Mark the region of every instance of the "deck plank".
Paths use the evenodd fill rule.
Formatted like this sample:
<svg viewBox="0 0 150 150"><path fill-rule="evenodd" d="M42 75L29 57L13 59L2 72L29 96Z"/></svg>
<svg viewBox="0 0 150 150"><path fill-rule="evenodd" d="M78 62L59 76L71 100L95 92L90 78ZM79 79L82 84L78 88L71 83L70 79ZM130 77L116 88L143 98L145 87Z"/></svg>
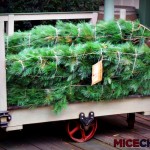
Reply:
<svg viewBox="0 0 150 150"><path fill-rule="evenodd" d="M136 136L137 135L132 136L129 134L125 134L127 133L123 134L123 132L121 135L118 131L118 133L114 131L115 132L111 131L110 132L102 134L99 134L95 135L95 137L94 138L100 141L108 144L112 146L114 146L114 139L119 139L117 140L122 139L135 139L135 136L136 138L137 139L143 139L140 137ZM118 149L125 150L129 150L132 148L125 148L127 147L123 148L122 148L118 146L117 147ZM138 148L138 150L149 150L149 148ZM133 148L131 149L133 150L137 150L137 148Z"/></svg>
<svg viewBox="0 0 150 150"><path fill-rule="evenodd" d="M30 144L31 143L35 146L43 150L54 150L52 149L57 150L63 150L52 143L51 142L51 141L48 142L41 139L35 139L37 140L32 139L34 140L30 140Z"/></svg>
<svg viewBox="0 0 150 150"><path fill-rule="evenodd" d="M0 150L6 150L4 148L0 147Z"/></svg>
<svg viewBox="0 0 150 150"><path fill-rule="evenodd" d="M76 146L84 150L117 150L117 148L115 148L105 143L99 141L95 139L91 139L90 141L82 143L79 143L71 142L71 144Z"/></svg>
<svg viewBox="0 0 150 150"><path fill-rule="evenodd" d="M96 135L95 134L95 139L100 140L100 141L108 144L112 146L114 146L114 139L141 139L146 138L142 135L140 135L141 130L138 129L137 131L136 127L132 130L127 129L126 124L125 118L120 118L120 116L111 116L107 117L107 116L105 117L101 117L99 120L99 129ZM138 148L139 149L144 150L148 150L148 148ZM124 150L125 149L130 149L128 148L123 148L117 147ZM132 148L132 149L136 149L136 148ZM150 134L150 132L147 133Z"/></svg>
<svg viewBox="0 0 150 150"><path fill-rule="evenodd" d="M48 123L44 124L34 125L26 126L23 131L22 135L28 142L29 143L43 150L80 150L82 149L78 148L77 147L70 144L66 141L65 140L66 134L65 130L61 130L66 128L64 122L54 122L52 123ZM31 135L32 132L32 137Z"/></svg>
<svg viewBox="0 0 150 150"><path fill-rule="evenodd" d="M0 142L0 147L1 147L7 150L40 150L40 149L28 143L22 139L15 140L11 139L12 140L8 140L6 141Z"/></svg>
<svg viewBox="0 0 150 150"><path fill-rule="evenodd" d="M136 116L145 120L146 120L150 121L150 115L146 116L136 113Z"/></svg>
<svg viewBox="0 0 150 150"><path fill-rule="evenodd" d="M101 118L103 122L103 119L106 123L107 125L108 123L109 128L114 129L121 129L121 130L126 128L127 130L127 125L126 118L124 118L118 115L114 116L109 116L103 117ZM146 138L150 138L150 129L141 125L139 125L136 121L134 129L128 131L133 132L139 134Z"/></svg>
<svg viewBox="0 0 150 150"><path fill-rule="evenodd" d="M50 149L54 150L52 149L61 150L81 150L81 149L73 145L72 145L65 141L60 137L55 137L55 138L50 136L46 137L45 136L43 137L37 138L33 139L33 138L29 140L30 142L31 143L37 147L45 150L50 150Z"/></svg>
<svg viewBox="0 0 150 150"><path fill-rule="evenodd" d="M103 134L101 133L102 134L97 134L93 137L96 139L111 146L114 147L114 139L118 139L118 137L113 136L116 135L110 132L107 132ZM116 147L119 149L122 149L118 147Z"/></svg>
<svg viewBox="0 0 150 150"><path fill-rule="evenodd" d="M47 124L31 125L25 126L23 130L19 131L9 132L4 140L0 140L0 150L109 150L114 150L118 149L123 150L131 150L128 148L121 148L119 147L115 148L114 145L114 139L135 139L150 138L150 121L138 115L136 115L135 129L130 130L127 128L126 115L115 115L113 116L108 116L98 117L98 129L93 139L84 143L77 143L72 141L67 135L65 129L65 122L45 123ZM140 150L148 150L148 148L137 148ZM136 148L132 148L132 150L136 150ZM2 135L1 132L0 135Z"/></svg>

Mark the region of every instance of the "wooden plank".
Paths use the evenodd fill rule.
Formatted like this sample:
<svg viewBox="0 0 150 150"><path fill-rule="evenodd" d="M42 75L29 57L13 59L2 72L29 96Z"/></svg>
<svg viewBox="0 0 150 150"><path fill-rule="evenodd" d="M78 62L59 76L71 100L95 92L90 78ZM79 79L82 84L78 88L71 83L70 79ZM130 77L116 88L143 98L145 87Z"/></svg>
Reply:
<svg viewBox="0 0 150 150"><path fill-rule="evenodd" d="M120 139L139 139L140 140L145 139L145 138L137 134L129 133L122 133L118 136L120 136ZM142 147L140 148L139 146L138 150L149 150L149 148L147 147ZM136 150L138 149L136 148L131 148Z"/></svg>
<svg viewBox="0 0 150 150"><path fill-rule="evenodd" d="M66 13L68 14L41 14L43 15L38 14L34 14L22 15L18 15L16 14L14 18L15 21L19 21L32 20L51 20L66 19L91 19L93 17L93 13L80 13L70 14Z"/></svg>
<svg viewBox="0 0 150 150"><path fill-rule="evenodd" d="M145 120L150 121L150 116L144 116L140 114L136 113L136 116Z"/></svg>
<svg viewBox="0 0 150 150"><path fill-rule="evenodd" d="M118 139L120 138L113 136L116 134L112 133L111 132L109 129L108 132L102 133L98 133L93 137L96 139L111 146L114 147L114 139ZM122 149L118 147L117 147L117 149Z"/></svg>
<svg viewBox="0 0 150 150"><path fill-rule="evenodd" d="M108 117L103 117L103 119L101 121L105 120L105 123L109 125L109 129L116 129L121 131L122 130L127 129L127 125L126 118L122 118L122 117L117 115L115 116L111 116L110 118ZM130 130L128 129L130 132L135 133L142 136L146 138L150 138L150 134L148 133L150 133L150 129L144 127L136 123L135 122L134 129ZM107 126L106 124L105 126Z"/></svg>
<svg viewBox="0 0 150 150"><path fill-rule="evenodd" d="M1 147L7 150L40 150L40 149L28 143L21 138L22 139L16 139L18 140L14 139L16 140L12 139L8 140L10 139L8 139L4 141L0 142L0 147Z"/></svg>
<svg viewBox="0 0 150 150"><path fill-rule="evenodd" d="M6 31L10 37L11 34L12 36L14 32L14 21L32 20L49 20L66 19L91 19L91 23L95 25L97 21L98 13L94 12L96 13L90 12L85 12L81 13L60 13L62 14L58 13L44 13L46 14L42 13L22 14L11 14L7 16L0 16L0 21L7 21L6 27Z"/></svg>
<svg viewBox="0 0 150 150"><path fill-rule="evenodd" d="M93 13L93 15L90 21L93 25L96 25L98 17L98 13Z"/></svg>
<svg viewBox="0 0 150 150"><path fill-rule="evenodd" d="M99 141L95 139L91 139L91 140L87 142L81 143L70 142L71 144L76 146L84 150L114 150L118 149L111 146Z"/></svg>
<svg viewBox="0 0 150 150"><path fill-rule="evenodd" d="M94 138L95 138L100 141L108 144L112 146L114 146L114 139L142 139L146 137L144 136L140 133L144 131L136 127L132 130L127 129L125 125L126 121L126 119L119 116L108 116L106 117L101 117L99 120L99 129L97 133ZM147 150L150 148L141 148L141 150ZM127 148L122 148L118 147L118 148L123 149L129 149ZM149 134L150 132L150 131L145 131ZM131 149L135 149L137 148L133 148ZM139 147L138 149L140 149Z"/></svg>
<svg viewBox="0 0 150 150"><path fill-rule="evenodd" d="M116 139L120 140L118 139L143 139L143 137L133 133L129 133L131 132L128 130L118 130L117 127L114 131L113 129L111 130L106 131L108 132L102 133L97 133L97 135L95 135L95 139L100 140L100 141L108 144L112 146L114 146L114 140ZM131 149L126 147L121 147L117 146L117 148L122 150L126 150ZM138 148L140 150L147 150L150 148ZM137 148L132 148L132 150L136 150Z"/></svg>
<svg viewBox="0 0 150 150"><path fill-rule="evenodd" d="M126 20L126 9L120 9L120 19L122 19Z"/></svg>
<svg viewBox="0 0 150 150"><path fill-rule="evenodd" d="M4 16L0 16L0 21L7 21L6 27L6 31L9 36L12 35L13 35L14 31L14 21L18 21L33 20L50 20L67 19L91 19L91 23L95 25L97 21L98 13L94 12L95 13L91 12L83 12L81 13L37 13L21 14L11 14Z"/></svg>
<svg viewBox="0 0 150 150"><path fill-rule="evenodd" d="M5 22L3 21L8 21L8 16L0 16L0 21Z"/></svg>
<svg viewBox="0 0 150 150"><path fill-rule="evenodd" d="M115 137L114 135L110 135L110 132L109 134L103 135L99 135L95 136L96 139L100 141L108 144L113 147L114 147L114 140L116 139L120 140L118 139L122 139L122 137L117 136ZM117 146L116 148L119 149L124 150L128 150L131 148ZM132 150L136 150L136 148L132 148Z"/></svg>
<svg viewBox="0 0 150 150"><path fill-rule="evenodd" d="M81 150L81 149L64 141L60 138L62 137L57 137L45 136L41 136L43 137L39 136L41 137L35 138L33 140L33 138L29 140L31 144L32 144L41 149L48 150L52 149L61 150L72 150L70 149L75 150Z"/></svg>
<svg viewBox="0 0 150 150"><path fill-rule="evenodd" d="M131 130L120 130L122 131L118 131L118 138L121 139L137 139L142 140L140 139L145 139L145 136L144 138L141 134L140 136L140 132L138 129L138 132L134 132L136 133L129 131ZM141 147L143 148L138 148L139 150L147 150L150 148L146 147L145 148ZM136 150L137 148L131 148ZM114 130L117 131L117 129Z"/></svg>
<svg viewBox="0 0 150 150"><path fill-rule="evenodd" d="M0 48L1 46L0 51L0 111L6 111L7 109L7 100L6 85L6 71L5 56L5 49L4 34L4 22L2 21L0 21Z"/></svg>
<svg viewBox="0 0 150 150"><path fill-rule="evenodd" d="M48 142L41 139L32 140L34 139L30 140L30 141L32 144L40 149L47 150L54 150L52 149L57 150L61 150L61 148L60 148L55 145L51 143L51 140Z"/></svg>
<svg viewBox="0 0 150 150"><path fill-rule="evenodd" d="M1 147L6 150L33 150L31 149L35 150L39 150L40 149L34 146L28 142L27 142L26 138L28 138L28 136L23 135L23 132L22 131L8 132L10 133L3 131L5 130L0 129L0 147ZM30 135L31 137L32 133L30 130Z"/></svg>
<svg viewBox="0 0 150 150"><path fill-rule="evenodd" d="M56 114L53 112L51 107L42 107L31 109L25 109L9 110L10 113L13 119L10 121L9 126L9 127L14 126L21 126L25 124L29 124L46 122L55 121L65 120L76 119L79 117L79 114L81 111L88 115L90 111L94 111L96 117L97 116L103 116L115 114L129 113L134 112L141 112L145 110L149 110L150 102L149 97L144 97L146 98L130 98L122 100L107 101L95 102L89 102L79 103L69 104L68 108L64 110L59 114ZM134 104L134 108L132 107ZM19 117L22 116L21 118ZM24 119L27 118L29 119Z"/></svg>
<svg viewBox="0 0 150 150"><path fill-rule="evenodd" d="M19 143L27 144L31 146L33 146L39 149L46 150L81 150L81 149L68 143L67 141L64 141L66 136L66 132L64 132L63 127L65 130L64 123L65 122L58 122L60 123L55 123L39 124L35 125L25 126L24 130L20 131L16 131L7 133L7 138L3 139L8 142L12 140L14 143L14 145L18 144L18 140L19 138ZM7 149L7 143L3 142L3 147L6 147ZM13 146L12 147L13 149Z"/></svg>
<svg viewBox="0 0 150 150"><path fill-rule="evenodd" d="M53 123L49 123L33 125L25 126L24 130L22 130L22 133L25 138L26 136L26 140L30 143L34 145L39 148L43 149L44 150L50 149L50 147L52 147L51 149L72 150L71 149L77 150L81 150L81 149L76 147L72 145L67 142L66 137L68 137L65 130L65 122L55 122ZM32 131L32 136L31 134Z"/></svg>
<svg viewBox="0 0 150 150"><path fill-rule="evenodd" d="M118 132L114 131L111 131L115 128L116 129L117 127L112 125L111 123L112 121L112 117L115 117L113 116L108 116L106 117L100 117L98 121L99 127L95 136L93 137L96 139L104 143L107 143L109 145L114 146L114 139L118 139L121 137L118 137ZM118 149L122 149L121 148L117 146Z"/></svg>
<svg viewBox="0 0 150 150"><path fill-rule="evenodd" d="M21 130L23 129L23 125L20 125L16 126L10 126L6 128L6 131L10 131Z"/></svg>

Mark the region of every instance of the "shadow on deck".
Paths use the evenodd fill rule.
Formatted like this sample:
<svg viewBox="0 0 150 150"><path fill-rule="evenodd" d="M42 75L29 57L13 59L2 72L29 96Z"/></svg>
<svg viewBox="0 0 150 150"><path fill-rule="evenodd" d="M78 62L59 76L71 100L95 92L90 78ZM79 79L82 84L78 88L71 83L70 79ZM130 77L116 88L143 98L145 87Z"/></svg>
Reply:
<svg viewBox="0 0 150 150"><path fill-rule="evenodd" d="M127 129L126 116L127 115L119 115L100 117L98 119L98 125L99 123L98 129L94 138L87 142L83 143L76 143L69 139L66 133L65 128L65 122L58 122L48 123L33 125L26 125L22 131L15 131L4 134L0 130L0 137L3 138L0 142L0 150L98 150L127 149L131 149L131 148L123 148L119 147L115 148L114 145L114 139L150 139L150 117L145 117L138 114L136 114L136 120L134 129L131 130ZM148 150L150 147L148 148L141 148L142 150L146 149ZM136 149L137 148L133 148L132 149Z"/></svg>

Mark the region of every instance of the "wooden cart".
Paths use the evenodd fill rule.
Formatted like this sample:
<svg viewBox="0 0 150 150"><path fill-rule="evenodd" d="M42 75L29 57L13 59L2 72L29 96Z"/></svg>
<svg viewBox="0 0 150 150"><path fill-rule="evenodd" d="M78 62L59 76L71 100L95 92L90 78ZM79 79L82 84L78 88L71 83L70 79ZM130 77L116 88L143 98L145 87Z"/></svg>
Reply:
<svg viewBox="0 0 150 150"><path fill-rule="evenodd" d="M96 24L97 18L97 13L89 12L83 12L81 13L72 13L74 14L66 13L54 13L48 14L50 13L40 14L12 14L0 16L0 46L1 44L0 51L0 126L6 129L6 131L18 130L23 129L23 125L31 124L48 122L66 120L79 119L83 124L84 126L88 125L92 122L94 117L110 115L121 114L125 113L129 114L127 119L128 125L131 129L134 125L135 117L134 112L138 112L149 115L150 113L150 97L137 97L118 100L106 101L95 102L91 102L77 103L69 104L68 107L59 114L55 114L50 106L40 107L32 109L25 108L17 109L13 109L7 108L6 72L5 61L5 53L4 30L4 23L6 22L7 27L7 31L6 31L8 35L12 35L14 32L14 21L33 20L46 20L69 19L90 19L91 23ZM67 129L69 134L72 139L79 142L83 142L90 139L94 134L96 130L97 126L97 122L93 123L90 135L86 136L83 132L83 128L77 123L76 127L70 131L70 124L67 125ZM77 130L81 130L82 138L77 140L73 135ZM81 121L83 118L84 122Z"/></svg>

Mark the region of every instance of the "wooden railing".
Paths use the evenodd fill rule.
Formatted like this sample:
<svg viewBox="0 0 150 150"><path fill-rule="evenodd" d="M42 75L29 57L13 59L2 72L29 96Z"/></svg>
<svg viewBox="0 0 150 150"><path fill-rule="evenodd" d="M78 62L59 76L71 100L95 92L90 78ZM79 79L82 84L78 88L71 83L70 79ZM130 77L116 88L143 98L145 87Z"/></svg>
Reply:
<svg viewBox="0 0 150 150"><path fill-rule="evenodd" d="M33 13L17 14L12 14L0 16L0 21L6 21L7 23L7 31L8 35L12 35L14 32L14 23L17 21L39 20L55 20L62 19L60 20L65 19L90 19L90 22L95 25L97 21L98 13L94 12L84 12L80 13L77 12L73 13L41 13L43 14L39 13Z"/></svg>
<svg viewBox="0 0 150 150"><path fill-rule="evenodd" d="M0 15L0 112L2 111L6 111L7 109L7 95L6 78L6 72L5 55L5 49L4 32L4 22L8 23L7 24L7 33L9 36L14 34L14 23L17 21L21 21L38 20L50 20L67 19L90 19L90 22L95 25L97 21L98 13L94 12L84 12L78 13L80 12L76 12L74 13L37 13L19 14L4 14Z"/></svg>

